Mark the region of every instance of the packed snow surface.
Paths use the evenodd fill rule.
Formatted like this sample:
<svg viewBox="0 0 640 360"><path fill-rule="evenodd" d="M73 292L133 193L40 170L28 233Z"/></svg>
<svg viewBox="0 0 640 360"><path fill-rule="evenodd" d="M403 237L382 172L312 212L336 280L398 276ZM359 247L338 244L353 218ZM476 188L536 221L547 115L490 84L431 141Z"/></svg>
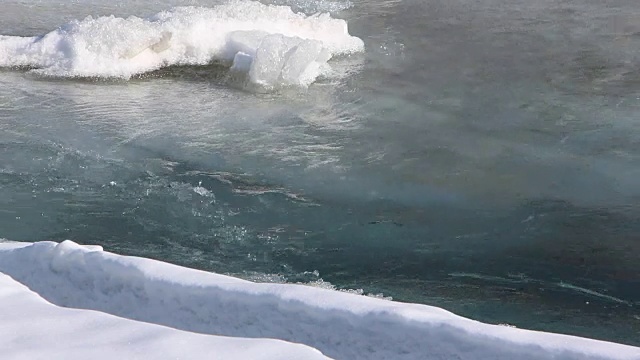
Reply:
<svg viewBox="0 0 640 360"><path fill-rule="evenodd" d="M191 7L178 7L147 18L89 17L71 22L42 36L26 37L0 35L0 67L28 67L38 74L60 77L111 77L128 79L135 75L174 65L204 65L214 62L230 63L233 70L248 74L250 82L267 87L298 85L306 86L328 70L327 61L334 56L361 52L365 48L362 39L349 35L346 21L324 14L307 15L293 12L289 6L266 5L251 1L233 1L213 8Z"/></svg>
<svg viewBox="0 0 640 360"><path fill-rule="evenodd" d="M233 338L192 333L158 325L125 319L100 312L58 307L48 302L8 276L0 273L0 346L2 350L1 358L9 360L63 359L67 360L106 359L190 359L199 358L236 360L241 359L328 359L318 351L303 345L270 339L251 339Z"/></svg>
<svg viewBox="0 0 640 360"><path fill-rule="evenodd" d="M322 355L309 347L262 338L277 339L310 346L335 359L640 359L640 348L582 338L486 324L460 317L441 309L424 305L402 303L294 284L258 284L231 277L189 269L149 259L121 256L106 252L97 246L81 246L70 241L58 244L53 242L25 243L0 243L0 271L14 279L0 275L0 346L10 358L42 358L50 351L66 360L76 353L78 358L132 358L136 354L156 358L172 357L178 351L183 358L243 358L281 358L320 359ZM219 337L261 338L251 340Z"/></svg>

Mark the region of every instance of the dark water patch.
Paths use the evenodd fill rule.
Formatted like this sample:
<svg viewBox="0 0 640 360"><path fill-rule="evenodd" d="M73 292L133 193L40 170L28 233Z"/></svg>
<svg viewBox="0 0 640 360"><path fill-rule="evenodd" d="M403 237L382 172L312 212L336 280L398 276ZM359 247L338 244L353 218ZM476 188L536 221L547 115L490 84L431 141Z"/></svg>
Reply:
<svg viewBox="0 0 640 360"><path fill-rule="evenodd" d="M221 171L139 150L128 162L52 144L6 143L1 176L3 237L25 241L73 239L83 243L104 245L107 250L125 254L149 257L206 270L236 274L251 273L276 274L297 282L300 273L318 271L321 278L341 288L362 289L369 293L382 293L397 300L437 305L480 320L545 330L565 332L636 344L638 305L640 301L640 238L640 210L634 202L620 207L588 207L557 200L527 201L514 208L493 207L489 204L461 207L443 203L406 206L390 200L362 201L317 198L269 181L260 176L243 172ZM592 327L600 321L604 327Z"/></svg>

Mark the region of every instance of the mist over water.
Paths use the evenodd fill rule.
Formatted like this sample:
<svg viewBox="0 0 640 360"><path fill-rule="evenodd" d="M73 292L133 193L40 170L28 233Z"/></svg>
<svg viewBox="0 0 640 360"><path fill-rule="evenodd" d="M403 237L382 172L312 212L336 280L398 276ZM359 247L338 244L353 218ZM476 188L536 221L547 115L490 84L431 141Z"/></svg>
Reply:
<svg viewBox="0 0 640 360"><path fill-rule="evenodd" d="M104 245L108 251L148 257L263 281L329 282L335 286L440 306L470 318L640 345L640 184L640 70L640 13L633 1L411 1L277 2L303 12L332 11L333 17L347 20L350 34L364 40L365 52L329 60L333 73L308 86L259 93L240 84L223 64L168 67L127 80L46 78L19 68L0 69L0 237L26 241L71 239L78 242ZM177 5L216 6L212 1L127 2L88 0L65 4L44 1L9 1L0 17L0 35L33 36L48 33L66 22L89 15L149 16Z"/></svg>

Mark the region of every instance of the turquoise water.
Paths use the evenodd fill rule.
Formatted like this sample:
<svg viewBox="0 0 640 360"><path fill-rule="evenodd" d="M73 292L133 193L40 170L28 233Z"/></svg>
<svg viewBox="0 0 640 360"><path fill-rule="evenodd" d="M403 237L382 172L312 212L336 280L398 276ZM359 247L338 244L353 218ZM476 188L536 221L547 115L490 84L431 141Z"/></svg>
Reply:
<svg viewBox="0 0 640 360"><path fill-rule="evenodd" d="M381 294L398 300L432 304L481 321L580 335L640 345L640 185L640 126L636 118L640 107L637 11L633 2L480 1L356 1L352 3L292 2L298 11L335 10L334 16L348 20L350 33L365 40L365 54L330 61L342 77L321 79L307 89L288 89L265 93L250 92L229 81L228 70L220 65L166 68L128 81L42 78L20 69L0 69L0 237L25 241L70 239L82 243L100 244L112 252L144 256L261 281L301 282ZM121 2L79 1L71 5L31 1L9 1L0 17L0 34L25 36L46 33L64 22L90 14L149 15L174 5L216 5L209 1Z"/></svg>

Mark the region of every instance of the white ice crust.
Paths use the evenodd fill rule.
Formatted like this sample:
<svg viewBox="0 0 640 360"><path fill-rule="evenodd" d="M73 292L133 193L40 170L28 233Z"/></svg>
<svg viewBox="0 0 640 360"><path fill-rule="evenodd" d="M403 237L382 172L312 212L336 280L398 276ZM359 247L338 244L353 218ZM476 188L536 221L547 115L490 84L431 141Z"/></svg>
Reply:
<svg viewBox="0 0 640 360"><path fill-rule="evenodd" d="M253 1L235 0L212 8L192 7L179 7L159 13L149 18L88 17L83 20L73 21L42 36L28 37L0 36L0 67L28 67L38 74L59 77L101 77L129 79L133 76L173 65L205 65L216 61L231 64L233 69L248 73L251 82L267 87L288 86L307 86L328 69L327 61L333 56L351 54L364 51L364 44L359 38L349 35L346 21L332 18L329 14L306 15L293 12L289 6L266 5Z"/></svg>
<svg viewBox="0 0 640 360"><path fill-rule="evenodd" d="M439 308L423 305L401 303L295 284L259 284L217 274L194 270L154 260L116 255L95 247L81 246L70 241L58 244L53 242L25 243L0 243L0 271L14 279L0 275L0 347L9 359L45 359L50 352L66 359L79 358L105 359L134 358L134 354L144 354L143 358L169 358L179 352L181 358L280 358L321 359L322 354L308 347L314 347L327 356L340 359L640 359L640 348L582 338L486 324L460 317Z"/></svg>
<svg viewBox="0 0 640 360"><path fill-rule="evenodd" d="M59 307L48 302L8 276L0 273L0 346L2 350L1 359L14 360L64 359L69 360L104 359L192 359L198 358L235 360L240 359L291 359L328 359L318 351L307 346L270 339L247 339L197 334L158 325L125 319L100 312Z"/></svg>

